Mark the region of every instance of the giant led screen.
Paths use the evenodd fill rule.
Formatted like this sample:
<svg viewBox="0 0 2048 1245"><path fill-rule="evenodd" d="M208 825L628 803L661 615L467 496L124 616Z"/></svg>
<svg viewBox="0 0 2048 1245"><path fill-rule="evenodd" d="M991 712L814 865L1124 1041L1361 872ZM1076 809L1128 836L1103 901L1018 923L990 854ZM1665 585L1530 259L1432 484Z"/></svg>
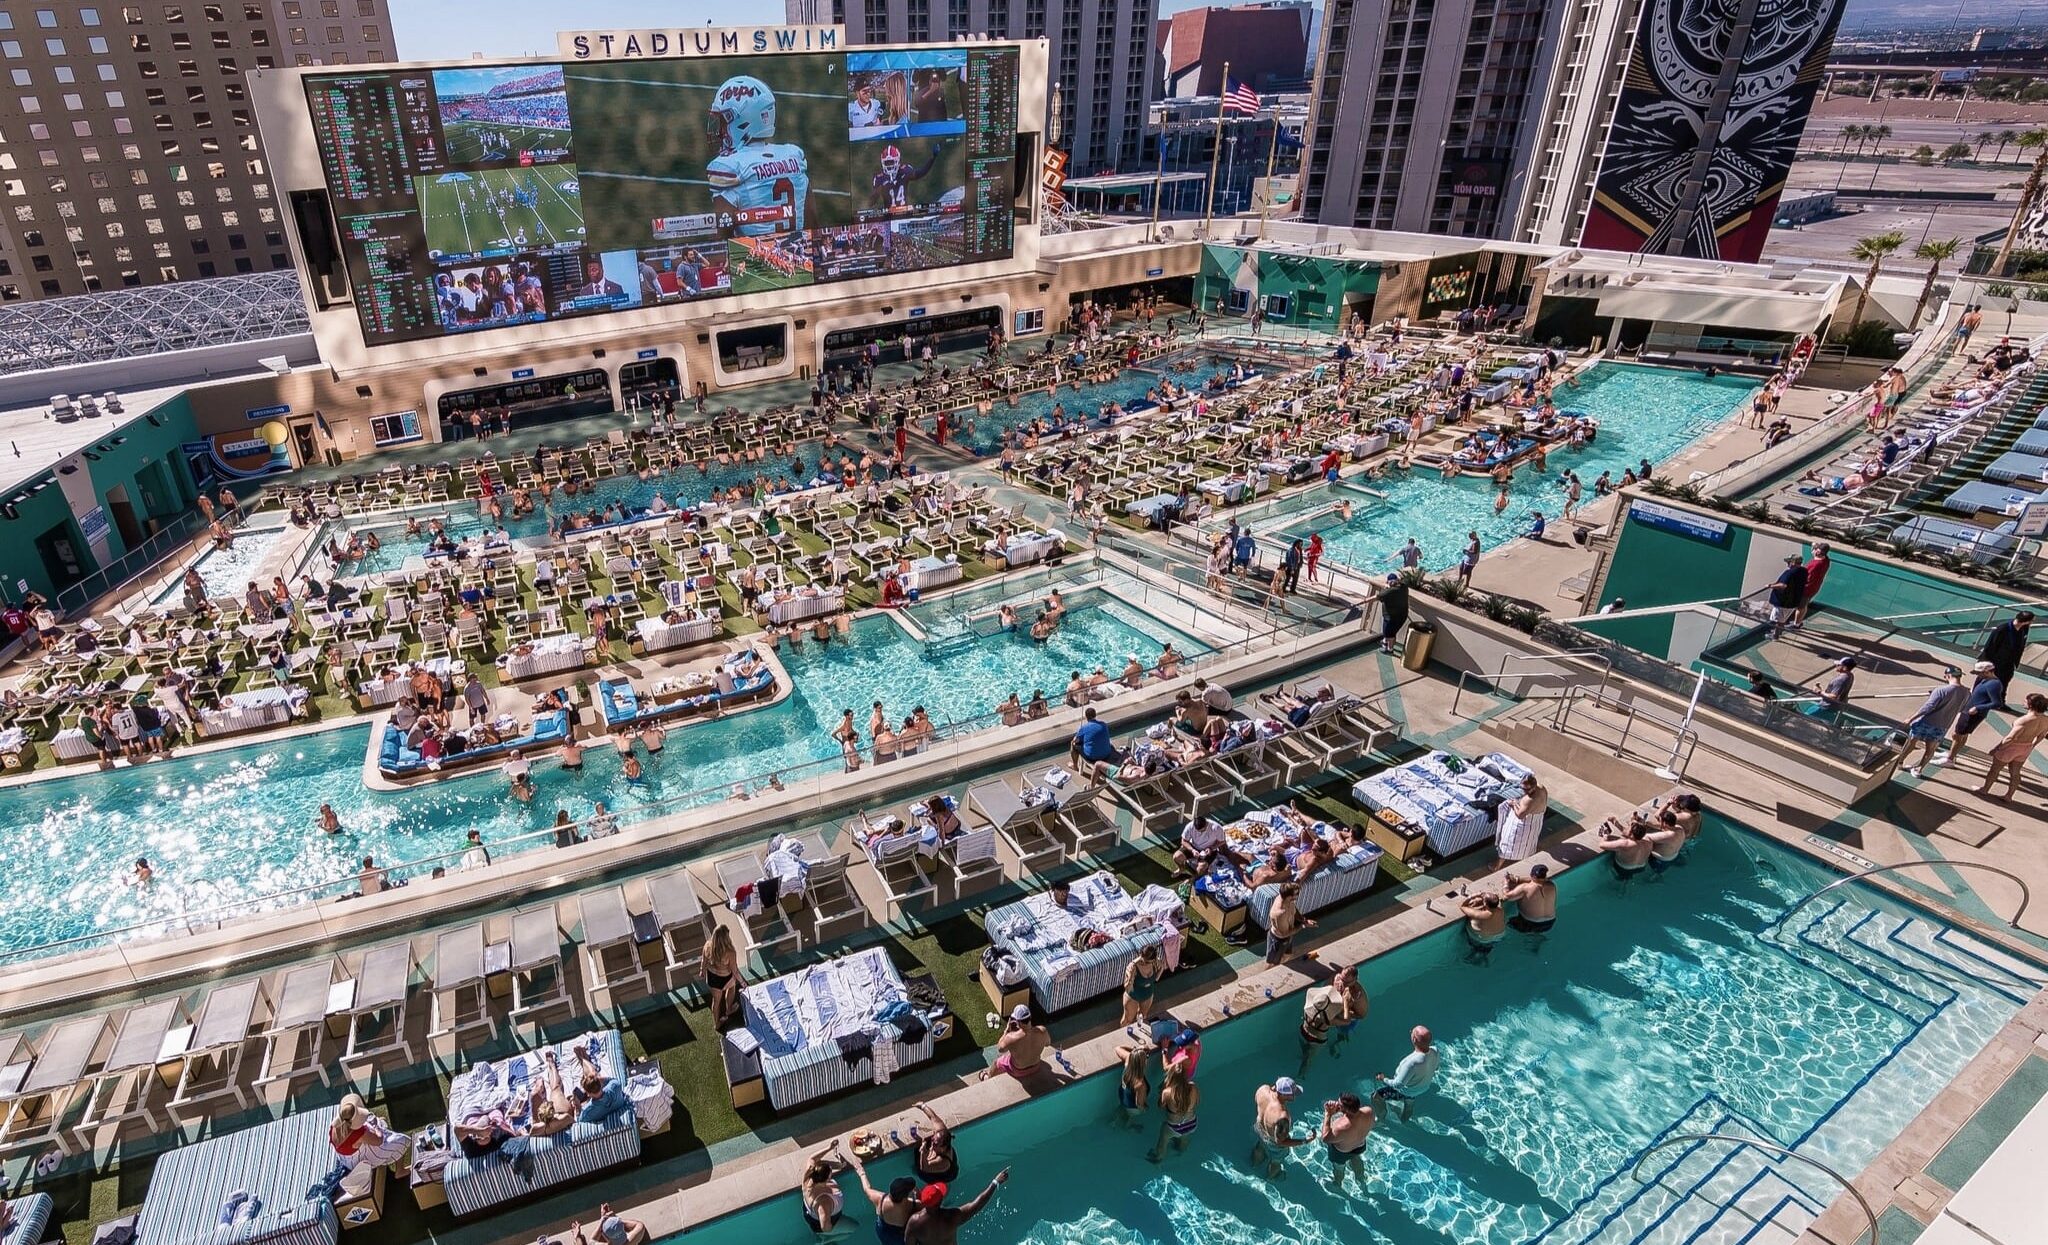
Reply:
<svg viewBox="0 0 2048 1245"><path fill-rule="evenodd" d="M412 69L306 76L310 112L366 342L372 345L1009 258L1019 59L1016 49L997 46Z"/></svg>

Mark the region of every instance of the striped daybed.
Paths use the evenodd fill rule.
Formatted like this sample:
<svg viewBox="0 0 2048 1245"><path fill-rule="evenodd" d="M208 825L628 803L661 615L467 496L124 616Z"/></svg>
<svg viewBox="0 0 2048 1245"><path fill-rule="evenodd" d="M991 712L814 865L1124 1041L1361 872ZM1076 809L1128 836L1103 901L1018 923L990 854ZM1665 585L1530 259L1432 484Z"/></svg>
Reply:
<svg viewBox="0 0 2048 1245"><path fill-rule="evenodd" d="M935 1041L925 1018L907 1001L903 978L883 948L871 948L745 988L742 993L745 1027L721 1038L729 1051L728 1068L741 1075L758 1071L771 1105L780 1110L856 1085L885 1082L899 1070L932 1059Z"/></svg>
<svg viewBox="0 0 2048 1245"><path fill-rule="evenodd" d="M36 1245L44 1239L53 1209L53 1199L48 1193L38 1193L7 1201L10 1217L9 1226L0 1233L0 1245Z"/></svg>
<svg viewBox="0 0 2048 1245"><path fill-rule="evenodd" d="M1046 1013L1055 1013L1122 987L1127 967L1145 946L1163 943L1165 933L1155 921L1140 914L1136 904L1110 874L1101 872L1072 881L1069 911L1054 911L1049 894L1038 894L991 910L984 921L992 944L1015 955L1026 971L1035 999ZM1107 943L1077 952L1070 947L1073 933L1082 926L1113 935Z"/></svg>
<svg viewBox="0 0 2048 1245"><path fill-rule="evenodd" d="M327 1135L332 1112L317 1110L291 1115L272 1123L167 1151L154 1168L136 1227L137 1245L334 1245L340 1228L333 1203L326 1196L308 1197L309 1191L327 1176L338 1160ZM235 1216L231 1226L220 1225L228 1199L241 1192L256 1198L254 1214Z"/></svg>
<svg viewBox="0 0 2048 1245"><path fill-rule="evenodd" d="M513 1201L528 1194L638 1158L642 1142L634 1110L629 1103L604 1122L576 1122L567 1131L550 1136L517 1140L478 1158L456 1153L444 1170L443 1178L449 1209L458 1217ZM480 1061L450 1082L450 1132L473 1103L490 1100L507 1086L522 1091L540 1077L541 1051L537 1049L495 1063ZM561 1043L554 1048L567 1085L573 1090L576 1073L575 1046L594 1040L602 1052L597 1061L603 1072L624 1086L628 1075L621 1036L618 1030L605 1030Z"/></svg>

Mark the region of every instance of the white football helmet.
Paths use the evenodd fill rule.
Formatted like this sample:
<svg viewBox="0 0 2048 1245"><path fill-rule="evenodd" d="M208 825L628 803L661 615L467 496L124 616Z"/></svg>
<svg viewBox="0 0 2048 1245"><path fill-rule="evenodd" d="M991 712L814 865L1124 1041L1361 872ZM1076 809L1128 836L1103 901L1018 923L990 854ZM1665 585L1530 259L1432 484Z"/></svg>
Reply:
<svg viewBox="0 0 2048 1245"><path fill-rule="evenodd" d="M897 147L891 145L885 148L881 158L881 164L883 171L893 177L900 168L901 160L901 154Z"/></svg>
<svg viewBox="0 0 2048 1245"><path fill-rule="evenodd" d="M707 129L720 155L729 155L748 143L766 141L774 136L776 124L776 103L772 90L759 79L744 74L727 79L717 90L707 116Z"/></svg>

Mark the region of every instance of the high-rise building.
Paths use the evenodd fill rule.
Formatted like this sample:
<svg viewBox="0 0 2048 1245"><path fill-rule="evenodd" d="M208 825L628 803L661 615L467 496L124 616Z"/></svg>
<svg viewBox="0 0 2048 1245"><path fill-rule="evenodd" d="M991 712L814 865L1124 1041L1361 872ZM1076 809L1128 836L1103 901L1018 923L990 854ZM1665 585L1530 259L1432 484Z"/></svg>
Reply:
<svg viewBox="0 0 2048 1245"><path fill-rule="evenodd" d="M1753 263L1761 254L1847 0L1802 0L1773 4L1742 0L1710 15L1682 0L1588 0L1572 6L1561 48L1558 89L1551 92L1519 231L1521 239Z"/></svg>
<svg viewBox="0 0 2048 1245"><path fill-rule="evenodd" d="M1267 0L1257 3L1189 9L1158 21L1158 38L1162 78L1157 87L1160 98L1192 98L1221 95L1226 88L1222 78L1227 63L1231 80L1263 94L1302 91L1313 8L1306 0Z"/></svg>
<svg viewBox="0 0 2048 1245"><path fill-rule="evenodd" d="M1558 24L1559 5L1541 0L1327 0L1311 127L1303 216L1327 224L1482 237L1496 236L1515 221L1513 206L1525 168L1533 102L1545 88L1548 66L1544 55Z"/></svg>
<svg viewBox="0 0 2048 1245"><path fill-rule="evenodd" d="M1070 155L1073 175L1135 169L1143 160L1146 115L1152 93L1156 0L925 0L784 0L789 22L844 24L850 44L880 44L949 41L982 35L994 40L1046 38L1060 105L1059 145Z"/></svg>
<svg viewBox="0 0 2048 1245"><path fill-rule="evenodd" d="M292 267L243 75L255 67L394 61L387 0L236 0L232 2L81 5L71 0L27 0L0 11L0 302Z"/></svg>
<svg viewBox="0 0 2048 1245"><path fill-rule="evenodd" d="M1740 0L1710 13L1692 0L1329 0L1320 55L1304 206L1306 218L1329 223L1748 261L1758 259L1846 0Z"/></svg>

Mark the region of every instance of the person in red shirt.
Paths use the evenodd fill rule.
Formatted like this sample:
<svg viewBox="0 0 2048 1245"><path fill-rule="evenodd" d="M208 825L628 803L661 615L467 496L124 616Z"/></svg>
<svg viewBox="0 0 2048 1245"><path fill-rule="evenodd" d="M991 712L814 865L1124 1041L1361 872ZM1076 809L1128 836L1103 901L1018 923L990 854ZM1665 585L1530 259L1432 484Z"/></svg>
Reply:
<svg viewBox="0 0 2048 1245"><path fill-rule="evenodd" d="M1320 462L1320 469L1326 481L1335 482L1339 477L1339 471L1342 461L1342 454L1338 449L1332 448Z"/></svg>
<svg viewBox="0 0 2048 1245"><path fill-rule="evenodd" d="M1806 576L1805 594L1794 620L1794 627L1803 624L1809 611L1814 605L1830 566L1830 546L1825 542L1817 542L1813 547L1813 557L1804 564Z"/></svg>

